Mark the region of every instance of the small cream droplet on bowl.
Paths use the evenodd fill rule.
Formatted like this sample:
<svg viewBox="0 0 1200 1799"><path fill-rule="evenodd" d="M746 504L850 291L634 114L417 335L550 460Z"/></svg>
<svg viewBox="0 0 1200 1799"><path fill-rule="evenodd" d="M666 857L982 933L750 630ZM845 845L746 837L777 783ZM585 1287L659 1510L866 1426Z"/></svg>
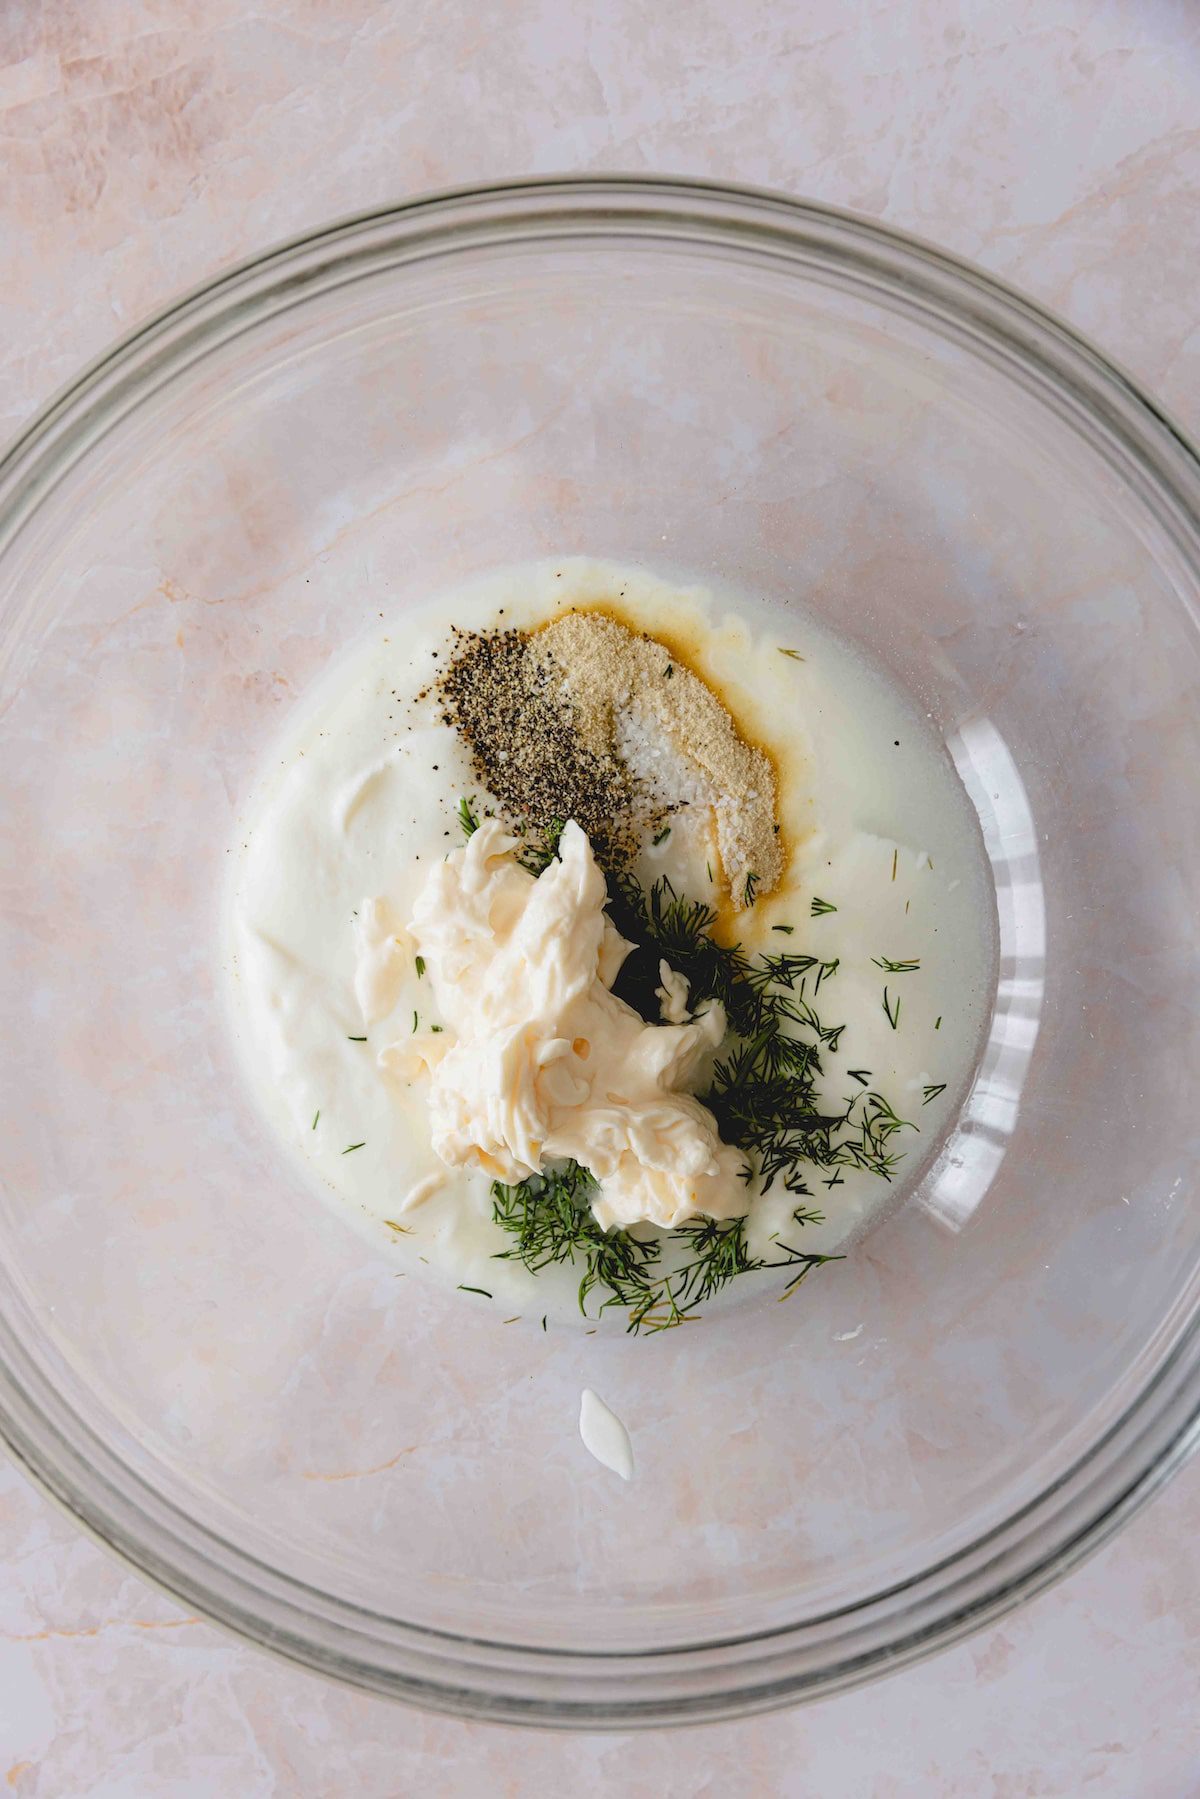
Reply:
<svg viewBox="0 0 1200 1799"><path fill-rule="evenodd" d="M624 1424L591 1389L583 1389L581 1396L579 1430L584 1445L596 1460L626 1481L632 1479L634 1468L631 1442Z"/></svg>

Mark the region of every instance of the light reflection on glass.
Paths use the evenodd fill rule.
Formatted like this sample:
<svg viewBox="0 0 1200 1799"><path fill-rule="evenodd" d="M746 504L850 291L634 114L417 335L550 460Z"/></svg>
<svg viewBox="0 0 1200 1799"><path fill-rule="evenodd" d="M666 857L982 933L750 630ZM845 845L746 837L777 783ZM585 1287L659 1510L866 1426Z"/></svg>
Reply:
<svg viewBox="0 0 1200 1799"><path fill-rule="evenodd" d="M1025 786L1007 743L989 718L966 721L947 745L979 817L995 881L999 926L999 974L995 1007L978 1074L956 1125L915 1199L938 1223L960 1231L982 1202L999 1170L1018 1117L1022 1091L1039 1028L1044 991L1045 955L1045 906L1035 825Z"/></svg>

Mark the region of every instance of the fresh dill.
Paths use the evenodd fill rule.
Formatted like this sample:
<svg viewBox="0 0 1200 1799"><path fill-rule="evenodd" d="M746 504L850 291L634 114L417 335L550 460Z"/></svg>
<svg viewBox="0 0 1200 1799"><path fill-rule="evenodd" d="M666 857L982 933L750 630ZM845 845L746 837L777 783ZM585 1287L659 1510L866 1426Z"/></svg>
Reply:
<svg viewBox="0 0 1200 1799"><path fill-rule="evenodd" d="M947 1083L924 1085L923 1090L923 1105L928 1105L942 1093L946 1090Z"/></svg>
<svg viewBox="0 0 1200 1799"><path fill-rule="evenodd" d="M803 663L807 659L794 649L777 646L779 654L786 657Z"/></svg>
<svg viewBox="0 0 1200 1799"><path fill-rule="evenodd" d="M897 875L898 861L898 847L894 849L893 858L891 879L894 883Z"/></svg>
<svg viewBox="0 0 1200 1799"><path fill-rule="evenodd" d="M821 1101L824 1057L836 1054L844 1025L826 1025L806 994L806 983L830 979L839 963L804 954L749 955L738 945L721 945L712 938L715 908L679 895L665 876L646 891L626 875L610 884L609 912L616 929L638 946L622 971L615 990L648 1018L658 1017L654 989L661 959L688 980L692 1007L714 999L724 1007L729 1036L701 1101L713 1112L722 1140L746 1152L744 1177L765 1192L777 1185L796 1201L791 1220L797 1229L821 1216L803 1205L814 1170L830 1186L843 1184L843 1170L853 1167L890 1181L901 1158L898 1135L914 1129L870 1084L870 1070L850 1071L860 1090L835 1108ZM753 1256L747 1244L744 1220L702 1220L644 1240L623 1230L604 1231L591 1208L596 1185L586 1169L571 1161L512 1185L496 1181L492 1188L494 1220L513 1241L499 1256L519 1261L534 1274L549 1265L569 1265L578 1271L577 1301L584 1312L595 1293L601 1310L623 1309L631 1331L650 1332L693 1320L705 1302L739 1274L786 1267L785 1297L824 1257L782 1241L766 1259Z"/></svg>
<svg viewBox="0 0 1200 1799"><path fill-rule="evenodd" d="M934 1027L935 1031L940 1030L942 1021L942 1015L939 1015L935 1021Z"/></svg>
<svg viewBox="0 0 1200 1799"><path fill-rule="evenodd" d="M459 1283L457 1290L479 1294L491 1300L494 1296L490 1291L474 1285Z"/></svg>
<svg viewBox="0 0 1200 1799"><path fill-rule="evenodd" d="M606 1233L596 1220L590 1204L596 1187L588 1171L573 1162L511 1186L497 1181L492 1186L494 1220L515 1239L497 1258L521 1261L533 1274L552 1264L569 1264L580 1273L576 1298L585 1317L589 1298L597 1290L603 1294L596 1311L625 1310L629 1333L651 1333L695 1320L699 1306L740 1274L778 1268L790 1271L781 1298L791 1294L811 1269L837 1257L808 1253L778 1241L771 1257L754 1257L746 1244L744 1221L701 1220L662 1237L640 1242L621 1228ZM792 1221L798 1225L819 1220L819 1214L796 1207Z"/></svg>
<svg viewBox="0 0 1200 1799"><path fill-rule="evenodd" d="M840 957L832 960L818 963L814 989L814 996L818 993L822 982L836 973L840 965Z"/></svg>
<svg viewBox="0 0 1200 1799"><path fill-rule="evenodd" d="M465 837L470 838L479 827L480 820L473 808L472 800L463 795L460 799L457 810L460 823Z"/></svg>
<svg viewBox="0 0 1200 1799"><path fill-rule="evenodd" d="M492 1184L493 1220L515 1239L513 1247L498 1253L498 1259L520 1260L533 1274L552 1264L570 1262L582 1267L578 1295L580 1310L585 1312L587 1298L598 1285L605 1288L621 1302L636 1303L644 1283L642 1269L658 1259L660 1252L657 1242L640 1243L621 1230L606 1232L595 1217L590 1202L594 1185L587 1171L574 1162L567 1162L561 1169L551 1169L513 1185L497 1181Z"/></svg>
<svg viewBox="0 0 1200 1799"><path fill-rule="evenodd" d="M912 958L905 960L894 960L884 957L872 957L872 964L891 974L897 974L918 971L920 967L920 958Z"/></svg>
<svg viewBox="0 0 1200 1799"><path fill-rule="evenodd" d="M749 870L745 876L743 894L743 904L747 909L754 904L756 892L760 882L760 876Z"/></svg>
<svg viewBox="0 0 1200 1799"><path fill-rule="evenodd" d="M889 989L885 986L883 993L883 1009L893 1032L898 1029L901 1005L898 994L894 1002L894 1007L889 1001Z"/></svg>
<svg viewBox="0 0 1200 1799"><path fill-rule="evenodd" d="M423 956L417 955L414 960L415 971L418 978L423 977L426 971L426 964Z"/></svg>
<svg viewBox="0 0 1200 1799"><path fill-rule="evenodd" d="M838 907L819 897L813 897L811 904L811 917L815 918L837 912Z"/></svg>
<svg viewBox="0 0 1200 1799"><path fill-rule="evenodd" d="M311 1128L314 1132L318 1125L320 1114L320 1110L318 1107L313 1119Z"/></svg>
<svg viewBox="0 0 1200 1799"><path fill-rule="evenodd" d="M412 1031L414 1035L418 1031L419 1025L419 1017L418 1012L414 1009L413 1016Z"/></svg>
<svg viewBox="0 0 1200 1799"><path fill-rule="evenodd" d="M382 1220L389 1229L398 1234L411 1234L411 1227L404 1226L390 1219Z"/></svg>
<svg viewBox="0 0 1200 1799"><path fill-rule="evenodd" d="M341 1153L347 1155L365 1146L365 1139L346 1147Z"/></svg>
<svg viewBox="0 0 1200 1799"><path fill-rule="evenodd" d="M781 934L790 935L794 934L794 927L790 925L773 925L771 931Z"/></svg>
<svg viewBox="0 0 1200 1799"><path fill-rule="evenodd" d="M655 847L661 844L672 834L670 825L662 827L652 838L652 843Z"/></svg>
<svg viewBox="0 0 1200 1799"><path fill-rule="evenodd" d="M368 1041L368 1037L364 1035L362 1036L348 1036L347 1040L356 1043L364 1043Z"/></svg>
<svg viewBox="0 0 1200 1799"><path fill-rule="evenodd" d="M540 828L535 841L524 843L516 858L525 869L536 877L540 875L557 857L561 837L567 821L560 818L553 818Z"/></svg>

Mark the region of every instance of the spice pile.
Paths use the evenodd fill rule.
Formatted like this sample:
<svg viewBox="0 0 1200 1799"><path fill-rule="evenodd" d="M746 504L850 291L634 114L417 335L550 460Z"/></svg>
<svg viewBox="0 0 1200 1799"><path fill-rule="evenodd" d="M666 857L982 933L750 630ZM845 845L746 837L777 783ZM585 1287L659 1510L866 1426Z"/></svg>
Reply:
<svg viewBox="0 0 1200 1799"><path fill-rule="evenodd" d="M631 774L606 744L580 732L573 707L561 692L562 678L552 665L532 654L528 634L515 630L467 632L454 629L450 664L436 685L445 723L454 726L469 746L476 777L533 847L549 847L566 820L574 818L589 837L598 862L606 869L623 869L634 859L645 820Z"/></svg>
<svg viewBox="0 0 1200 1799"><path fill-rule="evenodd" d="M454 632L449 665L435 685L444 721L456 729L470 748L475 775L535 851L551 849L563 822L573 817L587 834L600 864L614 874L628 868L645 837L683 807L706 809L714 819L720 871L736 907L745 907L776 886L782 873L774 773L765 754L742 740L727 709L701 678L675 660L663 644L599 612L574 612L535 632L512 630Z"/></svg>

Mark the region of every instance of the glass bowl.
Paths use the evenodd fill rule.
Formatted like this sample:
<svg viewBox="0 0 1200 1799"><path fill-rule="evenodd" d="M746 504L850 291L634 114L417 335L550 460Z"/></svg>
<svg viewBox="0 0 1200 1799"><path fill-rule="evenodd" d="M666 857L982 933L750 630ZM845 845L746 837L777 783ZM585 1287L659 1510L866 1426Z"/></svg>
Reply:
<svg viewBox="0 0 1200 1799"><path fill-rule="evenodd" d="M377 1692L479 1717L621 1726L745 1712L836 1689L931 1651L1045 1585L1137 1509L1195 1444L1200 1403L1200 1209L1196 1208L1200 486L1194 453L1149 399L1062 323L965 264L878 226L778 196L679 182L598 178L444 194L334 226L221 276L127 338L46 409L6 458L0 487L3 1183L0 1211L0 1423L13 1453L84 1526L189 1606L298 1661ZM217 965L217 899L244 798L281 719L347 642L428 594L498 565L571 551L625 559L818 612L903 682L942 731L978 809L996 876L1002 952L995 1015L977 1081L949 1141L905 1207L799 1296L645 1340L530 1328L396 1272L304 1190L244 1094L224 1024ZM575 1430L581 1388L595 1388L631 1428L638 1473L626 1486L589 1460Z"/></svg>

